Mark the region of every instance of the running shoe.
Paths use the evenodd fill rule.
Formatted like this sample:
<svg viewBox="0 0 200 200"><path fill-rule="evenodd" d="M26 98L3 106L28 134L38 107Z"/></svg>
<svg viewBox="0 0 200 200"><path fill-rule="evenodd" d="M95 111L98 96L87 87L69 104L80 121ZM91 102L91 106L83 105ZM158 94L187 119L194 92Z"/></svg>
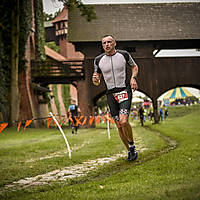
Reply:
<svg viewBox="0 0 200 200"><path fill-rule="evenodd" d="M138 158L138 154L135 148L135 146L133 146L129 148L128 156L127 160L130 161L134 161Z"/></svg>
<svg viewBox="0 0 200 200"><path fill-rule="evenodd" d="M128 158L125 160L130 161L131 157L131 154L129 150L128 154Z"/></svg>

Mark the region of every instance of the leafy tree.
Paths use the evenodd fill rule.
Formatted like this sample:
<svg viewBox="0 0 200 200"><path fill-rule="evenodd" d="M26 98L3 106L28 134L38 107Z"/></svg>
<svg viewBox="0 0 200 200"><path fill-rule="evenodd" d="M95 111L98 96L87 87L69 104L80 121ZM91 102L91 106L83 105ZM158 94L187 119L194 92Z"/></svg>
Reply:
<svg viewBox="0 0 200 200"><path fill-rule="evenodd" d="M107 106L107 99L105 94L104 96L103 96L96 102L96 106L102 110Z"/></svg>
<svg viewBox="0 0 200 200"><path fill-rule="evenodd" d="M70 11L76 8L78 8L80 10L81 14L81 16L86 17L87 21L90 21L97 18L96 14L94 10L94 6L90 5L87 5L83 4L81 0L58 0L58 1L63 3L63 4L67 6L68 10ZM55 0L52 0L52 2L55 2Z"/></svg>
<svg viewBox="0 0 200 200"><path fill-rule="evenodd" d="M53 14L49 14L44 12L43 14L44 20L45 21L51 21L56 18L61 11L60 9Z"/></svg>
<svg viewBox="0 0 200 200"><path fill-rule="evenodd" d="M11 66L10 62L11 58L10 59L11 49L11 37L10 33L11 25L11 14L9 10L10 9L4 9L9 7L10 6L12 2L9 0L2 0L0 6L0 13L1 11L0 20L0 78L0 120L1 122L8 121L10 113L10 108L8 100L10 83L10 76Z"/></svg>
<svg viewBox="0 0 200 200"><path fill-rule="evenodd" d="M12 10L11 17L12 21L11 38L12 45L11 52L11 120L12 122L18 120L19 110L19 98L20 100L19 93L18 83L19 59L19 33L20 29L19 22L19 0L14 0L13 5L14 5Z"/></svg>

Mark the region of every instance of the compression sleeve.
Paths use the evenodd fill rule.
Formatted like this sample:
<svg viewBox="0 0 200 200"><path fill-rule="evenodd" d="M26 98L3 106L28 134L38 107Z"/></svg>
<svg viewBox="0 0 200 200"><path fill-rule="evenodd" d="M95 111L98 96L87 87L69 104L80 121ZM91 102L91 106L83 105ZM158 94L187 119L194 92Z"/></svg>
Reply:
<svg viewBox="0 0 200 200"><path fill-rule="evenodd" d="M99 62L97 58L95 58L94 61L94 72L101 73L101 71L98 65Z"/></svg>
<svg viewBox="0 0 200 200"><path fill-rule="evenodd" d="M127 51L128 55L128 64L131 66L136 65L135 61L133 59L129 53Z"/></svg>

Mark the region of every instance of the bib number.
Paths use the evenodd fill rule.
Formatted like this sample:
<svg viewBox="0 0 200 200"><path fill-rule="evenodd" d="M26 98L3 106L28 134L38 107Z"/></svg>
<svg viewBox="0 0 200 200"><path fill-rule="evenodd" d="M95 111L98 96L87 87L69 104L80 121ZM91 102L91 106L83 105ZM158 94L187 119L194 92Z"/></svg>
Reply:
<svg viewBox="0 0 200 200"><path fill-rule="evenodd" d="M126 100L128 100L128 95L127 91L120 91L122 92L114 93L113 95L117 102L120 103Z"/></svg>

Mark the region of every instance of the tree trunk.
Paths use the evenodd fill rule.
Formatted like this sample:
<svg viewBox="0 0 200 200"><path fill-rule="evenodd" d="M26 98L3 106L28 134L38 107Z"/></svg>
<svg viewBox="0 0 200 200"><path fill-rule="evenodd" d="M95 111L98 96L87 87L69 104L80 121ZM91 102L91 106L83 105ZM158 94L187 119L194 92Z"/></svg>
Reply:
<svg viewBox="0 0 200 200"><path fill-rule="evenodd" d="M12 40L11 55L11 124L14 125L14 121L16 121L18 120L19 112L19 98L18 79L18 74L19 48L19 0L13 0L12 5L12 23L11 36Z"/></svg>

